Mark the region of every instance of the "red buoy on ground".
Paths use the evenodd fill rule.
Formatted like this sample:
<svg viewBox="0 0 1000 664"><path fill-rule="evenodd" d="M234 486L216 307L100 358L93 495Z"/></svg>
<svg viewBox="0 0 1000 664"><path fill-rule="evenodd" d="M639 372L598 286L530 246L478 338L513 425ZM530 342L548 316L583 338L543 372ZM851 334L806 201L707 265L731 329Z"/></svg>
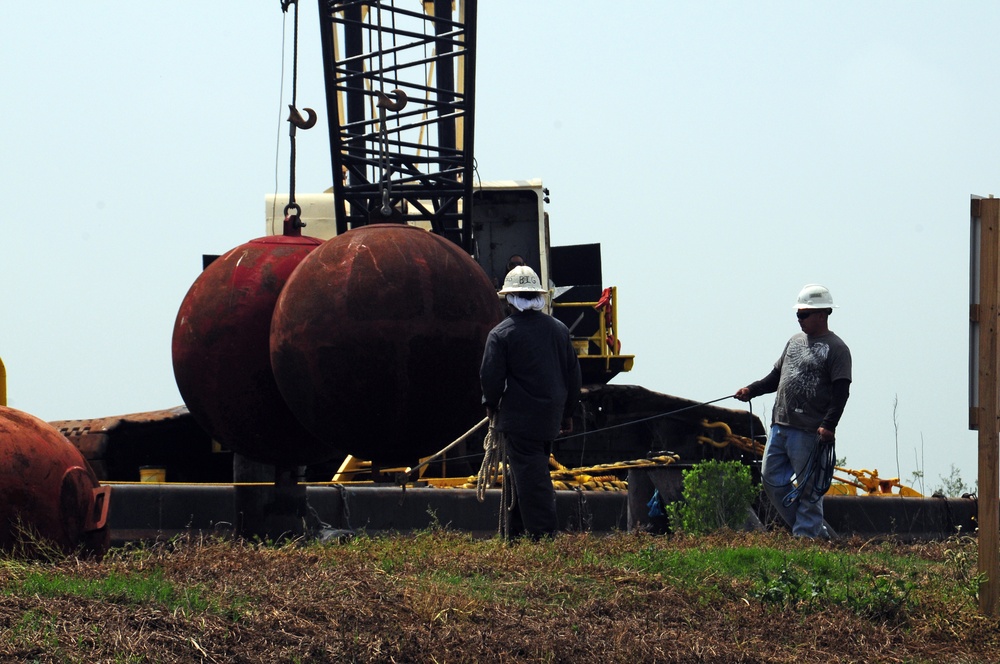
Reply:
<svg viewBox="0 0 1000 664"><path fill-rule="evenodd" d="M9 552L20 548L29 553L51 544L68 553L79 551L100 557L110 546L110 530L106 524L110 497L110 487L102 487L93 471L78 449L53 427L40 419L16 409L0 406L0 548Z"/></svg>
<svg viewBox="0 0 1000 664"><path fill-rule="evenodd" d="M497 294L483 269L456 244L424 230L400 224L377 224L361 227L331 239L304 259L289 279L276 304L271 332L271 361L278 386L288 405L306 428L354 456L381 465L410 464L445 447L484 417L478 376L486 337L502 316Z"/></svg>
<svg viewBox="0 0 1000 664"><path fill-rule="evenodd" d="M283 466L303 465L327 460L338 452L326 441L320 440L305 430L285 404L275 382L270 363L269 338L272 314L280 292L293 271L307 255L323 243L319 239L297 235L264 236L239 246L213 261L197 278L181 304L173 331L172 354L175 379L184 402L195 419L213 438L228 448L255 461Z"/></svg>

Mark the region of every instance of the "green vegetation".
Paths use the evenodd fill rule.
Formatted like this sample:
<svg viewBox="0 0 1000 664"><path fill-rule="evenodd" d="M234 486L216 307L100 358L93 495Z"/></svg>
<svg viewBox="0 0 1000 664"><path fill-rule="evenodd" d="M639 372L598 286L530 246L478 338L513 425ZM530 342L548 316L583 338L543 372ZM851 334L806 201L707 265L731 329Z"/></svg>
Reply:
<svg viewBox="0 0 1000 664"><path fill-rule="evenodd" d="M975 493L975 489L971 486L967 485L962 478L959 469L952 463L948 477L938 476L942 483L935 489L934 494L949 497L959 497L967 493Z"/></svg>
<svg viewBox="0 0 1000 664"><path fill-rule="evenodd" d="M208 610L211 606L198 586L184 588L164 579L162 570L155 570L143 574L112 572L102 578L82 578L33 569L21 579L13 582L5 589L6 593L17 595L24 594L51 597L69 595L81 598L138 605L154 602L171 611L195 612Z"/></svg>
<svg viewBox="0 0 1000 664"><path fill-rule="evenodd" d="M798 540L781 533L720 531L708 536L595 535L570 534L539 543L479 539L439 527L407 536L357 537L341 544L276 544L179 539L156 545L113 550L101 561L0 559L0 661L80 662L101 661L568 661L590 656L615 661L689 661L700 648L702 660L779 662L878 661L991 661L1000 643L1000 622L978 614L975 540L968 538L916 544L858 539L827 543Z"/></svg>
<svg viewBox="0 0 1000 664"><path fill-rule="evenodd" d="M665 510L672 528L693 535L705 535L721 528L740 529L746 523L750 508L759 493L759 489L753 485L749 467L736 461L707 460L682 473L683 483L682 500L667 505Z"/></svg>

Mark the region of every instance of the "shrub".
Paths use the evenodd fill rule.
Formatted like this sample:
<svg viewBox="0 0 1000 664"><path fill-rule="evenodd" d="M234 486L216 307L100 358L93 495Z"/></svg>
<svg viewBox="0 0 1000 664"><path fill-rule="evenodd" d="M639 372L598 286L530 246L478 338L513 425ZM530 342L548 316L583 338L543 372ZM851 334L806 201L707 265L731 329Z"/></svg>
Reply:
<svg viewBox="0 0 1000 664"><path fill-rule="evenodd" d="M666 509L671 528L695 535L707 534L724 527L735 530L743 527L748 517L748 511L759 492L753 484L749 467L739 462L708 460L700 463L682 473L682 500L668 505Z"/></svg>

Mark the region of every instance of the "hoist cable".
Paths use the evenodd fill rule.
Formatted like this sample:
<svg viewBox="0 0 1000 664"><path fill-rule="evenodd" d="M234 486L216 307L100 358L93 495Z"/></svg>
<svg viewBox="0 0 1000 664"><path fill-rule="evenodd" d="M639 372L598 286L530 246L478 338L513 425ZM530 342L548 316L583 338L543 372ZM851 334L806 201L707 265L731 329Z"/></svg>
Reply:
<svg viewBox="0 0 1000 664"><path fill-rule="evenodd" d="M293 21L293 43L292 84L291 103L292 107L297 109L297 76L299 17L298 6L297 1L293 3L295 6L295 15ZM295 200L296 151L296 126L294 122L290 122L289 128L290 144L290 166L289 189L289 199L288 208L296 205Z"/></svg>
<svg viewBox="0 0 1000 664"><path fill-rule="evenodd" d="M275 161L274 176L274 197L272 201L271 222L271 230L273 235L275 230L274 221L276 214L279 172L281 131L283 108L282 100L284 93L285 71L285 58L287 23L287 13L283 12L281 51L280 81L279 84L279 107L278 124L276 134Z"/></svg>
<svg viewBox="0 0 1000 664"><path fill-rule="evenodd" d="M391 188L389 180L389 154L388 134L386 126L387 113L383 104L379 102L379 166L380 170L379 179L379 191L381 203L381 212L383 216L389 216L391 209L389 202L391 194ZM379 93L385 95L385 75L382 16L382 0L378 0L376 3L377 11L376 17L377 25Z"/></svg>

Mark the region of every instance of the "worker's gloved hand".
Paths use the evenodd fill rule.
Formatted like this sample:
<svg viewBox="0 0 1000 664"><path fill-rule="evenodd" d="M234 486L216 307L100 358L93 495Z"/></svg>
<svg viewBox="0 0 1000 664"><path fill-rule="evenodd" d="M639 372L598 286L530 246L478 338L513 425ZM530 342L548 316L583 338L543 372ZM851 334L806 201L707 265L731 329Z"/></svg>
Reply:
<svg viewBox="0 0 1000 664"><path fill-rule="evenodd" d="M743 387L735 391L734 398L741 401L746 402L750 401L750 391L748 387Z"/></svg>
<svg viewBox="0 0 1000 664"><path fill-rule="evenodd" d="M573 429L573 422L572 418L564 418L562 421L560 430L558 435L562 435L572 433Z"/></svg>
<svg viewBox="0 0 1000 664"><path fill-rule="evenodd" d="M495 414L495 410L492 407L488 406L486 408L487 417L492 420Z"/></svg>
<svg viewBox="0 0 1000 664"><path fill-rule="evenodd" d="M817 431L818 437L821 442L826 443L833 443L835 440L835 435L833 430L826 429L820 426Z"/></svg>

